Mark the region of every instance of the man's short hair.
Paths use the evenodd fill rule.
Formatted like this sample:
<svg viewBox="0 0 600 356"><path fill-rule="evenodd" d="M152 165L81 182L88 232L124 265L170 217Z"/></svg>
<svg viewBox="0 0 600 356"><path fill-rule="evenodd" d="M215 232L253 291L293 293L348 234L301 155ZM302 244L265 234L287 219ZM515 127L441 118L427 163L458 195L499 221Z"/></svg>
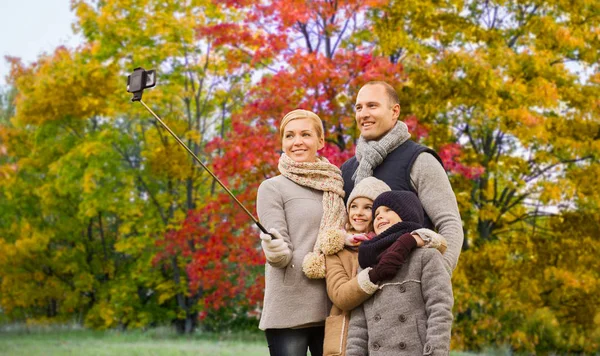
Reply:
<svg viewBox="0 0 600 356"><path fill-rule="evenodd" d="M384 81L370 81L363 85L363 87L364 87L368 85L382 85L385 89L389 99L392 106L396 104L400 104L399 96L398 95L395 89L391 85Z"/></svg>

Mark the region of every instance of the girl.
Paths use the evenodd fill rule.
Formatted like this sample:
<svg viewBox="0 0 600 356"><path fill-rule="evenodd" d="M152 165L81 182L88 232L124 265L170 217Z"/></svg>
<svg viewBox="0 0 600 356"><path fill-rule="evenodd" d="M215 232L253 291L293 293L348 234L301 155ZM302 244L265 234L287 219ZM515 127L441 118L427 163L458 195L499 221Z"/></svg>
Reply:
<svg viewBox="0 0 600 356"><path fill-rule="evenodd" d="M373 202L380 194L391 190L388 185L375 177L368 177L359 182L354 188L347 200L348 222L345 230L332 230L325 234L321 246L322 251L326 256L326 278L327 292L333 304L329 316L326 320L325 330L324 355L344 355L350 315L350 311L364 302L377 290L380 276L376 275L370 276L370 269L358 273L358 247L362 241L366 241L375 236L373 229L372 208ZM445 247L445 239L440 235L428 229L421 229L413 232L415 246L424 246L425 242L419 237L423 234L428 242L426 246L438 248L443 251ZM404 251L406 258L410 252L409 249Z"/></svg>
<svg viewBox="0 0 600 356"><path fill-rule="evenodd" d="M422 226L424 217L422 205L414 193L407 191L391 191L380 194L373 203L374 227L377 236L359 246L359 262L362 267L368 266L366 271L393 277L383 282L375 294L361 306L352 311L347 342L347 356L372 354L383 355L448 355L449 351L453 301L452 288L449 274L445 269L441 253L433 249L417 249L404 264L402 255L396 245L401 241L399 237L408 234Z"/></svg>

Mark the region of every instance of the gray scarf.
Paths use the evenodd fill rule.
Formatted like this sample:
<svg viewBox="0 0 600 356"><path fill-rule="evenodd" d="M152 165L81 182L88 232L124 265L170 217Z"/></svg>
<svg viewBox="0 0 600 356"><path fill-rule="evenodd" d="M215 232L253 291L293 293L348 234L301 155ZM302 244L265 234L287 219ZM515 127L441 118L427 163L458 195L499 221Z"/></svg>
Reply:
<svg viewBox="0 0 600 356"><path fill-rule="evenodd" d="M354 183L357 184L363 179L372 176L374 168L383 162L387 155L411 137L408 131L407 125L403 121L398 121L394 127L386 134L378 140L367 141L361 136L358 140L355 155L359 165L353 176Z"/></svg>

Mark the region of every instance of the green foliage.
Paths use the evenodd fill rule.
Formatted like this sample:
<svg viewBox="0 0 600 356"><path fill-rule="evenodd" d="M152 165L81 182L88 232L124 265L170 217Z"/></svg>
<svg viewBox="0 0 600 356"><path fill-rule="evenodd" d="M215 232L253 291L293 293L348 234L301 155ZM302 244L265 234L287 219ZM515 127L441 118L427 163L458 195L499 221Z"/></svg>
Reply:
<svg viewBox="0 0 600 356"><path fill-rule="evenodd" d="M208 2L188 4L141 1L75 2L71 5L79 17L75 27L86 37L86 44L73 52L60 47L52 55L41 57L34 66L26 67L12 58L11 84L16 92L16 112L3 102L1 134L0 174L7 178L0 183L1 216L17 217L16 221L2 218L0 234L0 270L3 276L0 297L3 310L12 320L63 320L77 314L80 322L96 328L138 328L174 320L182 332L191 332L197 321L200 299L204 297L202 286L192 286L187 266L191 257L161 243L167 233L179 227L189 212L216 198L212 181L169 136L127 99L122 75L139 65L159 68L161 87L145 95L173 130L200 156L206 158L204 146L228 121L224 119L235 106L241 87L251 78L247 67L229 66L226 52L213 45L209 38L196 38L196 31L209 20L195 13L212 13L211 22L236 14L229 10L226 15ZM193 245L198 236L184 238L184 244Z"/></svg>

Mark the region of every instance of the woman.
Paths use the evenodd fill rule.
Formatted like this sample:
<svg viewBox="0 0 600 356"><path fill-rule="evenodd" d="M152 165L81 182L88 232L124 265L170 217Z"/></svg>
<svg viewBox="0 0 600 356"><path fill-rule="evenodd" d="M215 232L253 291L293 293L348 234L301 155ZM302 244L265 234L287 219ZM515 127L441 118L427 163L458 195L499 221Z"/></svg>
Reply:
<svg viewBox="0 0 600 356"><path fill-rule="evenodd" d="M271 234L261 234L261 244L267 260L265 275L265 295L259 328L265 331L271 355L304 356L309 348L312 356L323 354L324 323L330 307L325 285L325 258L320 252L320 238L327 230L343 228L346 219L341 171L326 159L317 155L317 151L324 147L324 131L322 121L315 113L305 110L293 110L282 119L280 130L283 151L278 167L281 175L266 180L258 187L257 208L259 219Z"/></svg>

